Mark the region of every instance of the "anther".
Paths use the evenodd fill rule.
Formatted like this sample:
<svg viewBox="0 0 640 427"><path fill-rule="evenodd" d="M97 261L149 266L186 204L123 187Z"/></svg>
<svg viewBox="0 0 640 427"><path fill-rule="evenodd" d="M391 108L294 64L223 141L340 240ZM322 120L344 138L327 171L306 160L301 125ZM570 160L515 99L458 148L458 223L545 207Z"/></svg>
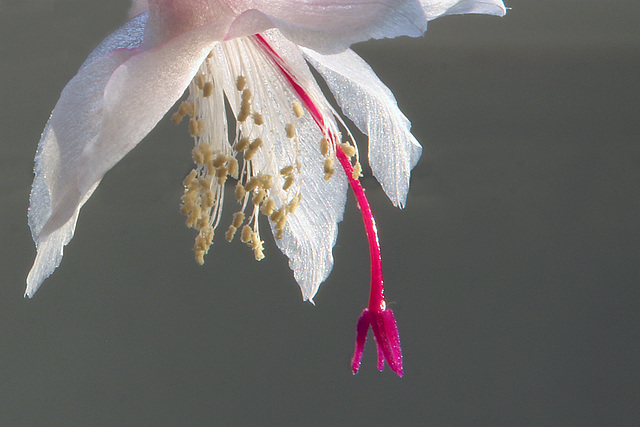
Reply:
<svg viewBox="0 0 640 427"><path fill-rule="evenodd" d="M273 199L269 198L267 200L263 202L260 209L263 214L268 217L272 215L275 208L275 202Z"/></svg>
<svg viewBox="0 0 640 427"><path fill-rule="evenodd" d="M341 147L342 151L348 156L346 157L353 157L356 153L355 147L350 144L346 142L343 142L340 147Z"/></svg>
<svg viewBox="0 0 640 427"><path fill-rule="evenodd" d="M175 125L178 125L182 120L184 116L179 114L178 112L177 112L172 115L172 120Z"/></svg>
<svg viewBox="0 0 640 427"><path fill-rule="evenodd" d="M323 137L320 142L321 155L325 156L328 154L329 150L329 143L327 139Z"/></svg>
<svg viewBox="0 0 640 427"><path fill-rule="evenodd" d="M190 185L194 180L196 176L197 172L194 168L188 175L187 175L183 181L184 188L185 187L189 187Z"/></svg>
<svg viewBox="0 0 640 427"><path fill-rule="evenodd" d="M203 265L204 263L204 256L205 252L200 250L194 250L195 254L196 261L199 265Z"/></svg>
<svg viewBox="0 0 640 427"><path fill-rule="evenodd" d="M281 207L281 208L274 211L273 212L270 217L271 221L275 222L277 223L286 213L286 209L285 207Z"/></svg>
<svg viewBox="0 0 640 427"><path fill-rule="evenodd" d="M236 87L239 92L243 91L246 86L246 78L243 76L241 75L237 77L236 83Z"/></svg>
<svg viewBox="0 0 640 427"><path fill-rule="evenodd" d="M257 113L257 112L253 114L253 119L255 124L259 126L263 125L264 124L264 120L263 116L259 113Z"/></svg>
<svg viewBox="0 0 640 427"><path fill-rule="evenodd" d="M324 164L324 177L325 181L328 181L331 177L334 171L333 160L332 158L326 158Z"/></svg>
<svg viewBox="0 0 640 427"><path fill-rule="evenodd" d="M209 190L206 190L203 195L202 202L205 208L209 209L210 208L214 205L215 200L215 196L213 191Z"/></svg>
<svg viewBox="0 0 640 427"><path fill-rule="evenodd" d="M240 111L236 119L240 122L245 122L249 116L250 114L250 103L247 101L243 100Z"/></svg>
<svg viewBox="0 0 640 427"><path fill-rule="evenodd" d="M269 190L272 186L273 176L269 174L262 174L264 175L259 175L260 183L263 188L267 190Z"/></svg>
<svg viewBox="0 0 640 427"><path fill-rule="evenodd" d="M233 225L230 225L226 233L225 232L225 237L228 242L231 242L238 228Z"/></svg>
<svg viewBox="0 0 640 427"><path fill-rule="evenodd" d="M281 175L285 176L293 172L294 168L294 167L292 164L281 169L280 172Z"/></svg>
<svg viewBox="0 0 640 427"><path fill-rule="evenodd" d="M353 179L357 179L356 180L363 176L361 172L362 172L362 168L360 163L358 160L353 167L353 171L352 175Z"/></svg>
<svg viewBox="0 0 640 427"><path fill-rule="evenodd" d="M182 116L189 115L193 114L194 108L194 104L188 101L183 101L180 105L177 114L181 115Z"/></svg>
<svg viewBox="0 0 640 427"><path fill-rule="evenodd" d="M205 76L202 74L198 74L196 77L195 81L197 86L202 90L205 84Z"/></svg>
<svg viewBox="0 0 640 427"><path fill-rule="evenodd" d="M239 139L235 146L236 153L237 152L243 151L249 146L250 142L250 139L247 137L243 137Z"/></svg>
<svg viewBox="0 0 640 427"><path fill-rule="evenodd" d="M245 160L251 160L257 151L263 144L263 142L261 138L256 138L249 146L248 150L245 152L244 157Z"/></svg>
<svg viewBox="0 0 640 427"><path fill-rule="evenodd" d="M245 217L244 212L240 211L233 214L233 220L232 224L235 228L239 228L240 226L243 222Z"/></svg>
<svg viewBox="0 0 640 427"><path fill-rule="evenodd" d="M223 186L226 181L227 177L227 172L228 172L227 168L223 166L223 167L218 168L216 171L216 175L218 183L218 185L219 185Z"/></svg>
<svg viewBox="0 0 640 427"><path fill-rule="evenodd" d="M257 138L250 144L249 149L256 151L263 145L263 141L261 138Z"/></svg>
<svg viewBox="0 0 640 427"><path fill-rule="evenodd" d="M219 168L225 164L227 160L227 156L223 154L218 154L213 162L213 166L216 168Z"/></svg>
<svg viewBox="0 0 640 427"><path fill-rule="evenodd" d="M252 201L254 205L259 205L263 200L266 195L266 191L263 189L258 189L254 194Z"/></svg>
<svg viewBox="0 0 640 427"><path fill-rule="evenodd" d="M288 209L290 214L293 214L299 205L301 198L301 194L299 193L292 199L288 205Z"/></svg>
<svg viewBox="0 0 640 427"><path fill-rule="evenodd" d="M198 163L199 164L204 164L204 154L202 148L202 144L197 144L192 150L192 155L194 162ZM190 119L193 120L195 119Z"/></svg>
<svg viewBox="0 0 640 427"><path fill-rule="evenodd" d="M260 183L260 179L256 176L253 177L245 184L244 189L248 192L249 192L258 187Z"/></svg>
<svg viewBox="0 0 640 427"><path fill-rule="evenodd" d="M303 116L304 112L304 111L300 103L296 101L294 101L292 105L293 105L293 111L295 115L297 118L301 118Z"/></svg>
<svg viewBox="0 0 640 427"><path fill-rule="evenodd" d="M295 128L293 124L290 123L285 126L286 136L291 139L295 137Z"/></svg>
<svg viewBox="0 0 640 427"><path fill-rule="evenodd" d="M199 136L199 128L198 119L194 118L191 118L189 122L189 127L190 135L193 136Z"/></svg>
<svg viewBox="0 0 640 427"><path fill-rule="evenodd" d="M232 157L228 160L227 164L228 170L229 175L233 177L234 178L238 178L238 162L236 158Z"/></svg>
<svg viewBox="0 0 640 427"><path fill-rule="evenodd" d="M289 190L289 189L293 184L295 182L295 178L292 174L288 174L290 175L286 176L285 181L282 188L285 191Z"/></svg>
<svg viewBox="0 0 640 427"><path fill-rule="evenodd" d="M201 187L207 189L211 188L211 186L213 178L212 176L203 176L205 177L200 177L199 176L198 181Z"/></svg>
<svg viewBox="0 0 640 427"><path fill-rule="evenodd" d="M213 89L213 83L211 82L206 82L203 87L203 97L209 97L212 95Z"/></svg>
<svg viewBox="0 0 640 427"><path fill-rule="evenodd" d="M251 239L253 234L253 230L252 229L249 225L245 225L242 229L241 234L241 241L244 243L248 243Z"/></svg>
<svg viewBox="0 0 640 427"><path fill-rule="evenodd" d="M239 182L236 184L235 191L235 195L237 200L239 201L243 199L245 197L246 191L243 185Z"/></svg>
<svg viewBox="0 0 640 427"><path fill-rule="evenodd" d="M276 230L283 230L285 227L287 219L287 215L286 214L282 216L281 216L277 222L276 227L275 225Z"/></svg>

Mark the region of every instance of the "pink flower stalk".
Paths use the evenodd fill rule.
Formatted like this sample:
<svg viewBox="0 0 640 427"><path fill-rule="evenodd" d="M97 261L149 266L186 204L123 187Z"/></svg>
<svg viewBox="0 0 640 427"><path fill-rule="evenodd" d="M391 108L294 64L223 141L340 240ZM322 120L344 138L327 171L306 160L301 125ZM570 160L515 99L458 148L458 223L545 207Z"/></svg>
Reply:
<svg viewBox="0 0 640 427"><path fill-rule="evenodd" d="M448 14L483 13L503 16L505 9L501 0L383 0L376 2L354 0L329 3L317 0L134 0L130 21L105 39L92 53L64 89L43 132L36 157L35 176L30 200L29 223L38 254L27 278L26 296L31 297L61 262L64 246L72 239L80 209L92 194L106 172L136 146L187 90L189 94L172 117L176 125L185 119L195 143L192 152L194 166L185 179L181 208L188 226L197 230L194 248L196 260L202 265L220 222L227 181L235 182L234 193L238 208L224 235L231 242L238 233L258 260L265 258L259 216L266 217L279 249L287 256L304 299L311 301L333 266L332 250L344 209L347 186L352 189L361 211L371 254L371 286L369 304L358 321L356 347L351 369L357 373L369 325L378 345L378 366L381 370L385 362L401 377L403 372L399 338L393 313L385 307L379 243L373 215L359 179L361 172L358 148L342 119L323 95L309 69L309 63L325 80L342 111L369 139L368 160L374 175L395 206L404 207L409 186L410 172L420 157L421 147L410 132L410 123L397 106L394 97L364 61L348 48L353 43L374 38L422 35L429 20ZM226 105L230 106L233 118L227 118Z"/></svg>

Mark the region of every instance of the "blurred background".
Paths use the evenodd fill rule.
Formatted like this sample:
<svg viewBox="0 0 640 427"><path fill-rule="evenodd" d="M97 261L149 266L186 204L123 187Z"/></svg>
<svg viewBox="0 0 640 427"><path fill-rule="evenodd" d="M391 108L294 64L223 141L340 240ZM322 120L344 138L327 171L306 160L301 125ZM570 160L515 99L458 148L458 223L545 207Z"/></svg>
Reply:
<svg viewBox="0 0 640 427"><path fill-rule="evenodd" d="M640 224L640 25L640 4L635 0L509 0L507 17L455 16L432 22L425 38L376 41L354 46L392 90L426 150L414 172L407 208L395 210L372 177L363 178L380 230L388 301L398 320L404 353L405 378L376 370L374 343L368 342L360 374L352 376L350 368L356 321L367 300L369 279L366 241L358 211L350 195L335 251L336 267L315 298L316 306L302 302L286 260L267 237L266 259L258 264L241 242L227 243L219 235L202 268L192 260L193 230L188 230L178 209L182 180L191 167L191 141L185 129L165 120L109 174L83 210L63 262L31 301L23 299L24 281L35 254L26 219L33 157L41 131L63 87L100 40L126 20L127 0L0 0L0 366L0 425L218 425L247 424L355 425L633 425L640 423Z"/></svg>

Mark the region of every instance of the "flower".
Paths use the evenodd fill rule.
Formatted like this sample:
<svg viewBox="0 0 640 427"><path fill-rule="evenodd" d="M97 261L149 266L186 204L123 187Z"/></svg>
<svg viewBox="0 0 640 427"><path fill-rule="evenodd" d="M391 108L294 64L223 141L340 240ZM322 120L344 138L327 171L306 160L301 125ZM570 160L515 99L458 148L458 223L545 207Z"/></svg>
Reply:
<svg viewBox="0 0 640 427"><path fill-rule="evenodd" d="M181 210L187 217L187 225L198 230L194 250L198 262L202 264L220 221L226 180L236 180L235 194L239 207L224 237L231 242L236 234L252 249L257 260L264 258L258 215L267 216L277 245L288 257L304 299L311 301L333 266L332 251L349 184L353 190L363 214L372 257L372 298L358 325L372 324L379 347L395 372L402 372L395 319L384 307L379 245L371 211L358 178L361 172L357 147L339 115L325 99L306 63L310 63L324 79L344 113L369 137L369 160L373 173L395 206L405 205L410 173L422 150L410 131L410 123L397 107L394 97L363 60L347 48L353 43L373 38L422 35L429 19L449 14L470 13L505 14L501 0L381 0L374 3L360 0L325 2L314 0L135 0L129 21L105 39L91 54L62 92L41 137L35 163L35 175L30 201L29 222L38 253L27 279L26 295L30 297L61 262L64 247L72 238L80 209L93 193L103 176L151 130L188 88L189 96L172 117L177 124L188 116L189 130L196 143L192 152L195 166L185 179ZM233 121L226 117L226 103L231 107Z"/></svg>

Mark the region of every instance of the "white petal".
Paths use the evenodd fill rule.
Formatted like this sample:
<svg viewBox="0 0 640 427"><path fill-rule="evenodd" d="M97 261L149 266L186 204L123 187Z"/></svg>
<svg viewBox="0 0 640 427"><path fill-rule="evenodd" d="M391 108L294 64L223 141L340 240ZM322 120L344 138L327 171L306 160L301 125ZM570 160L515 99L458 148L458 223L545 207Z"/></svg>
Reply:
<svg viewBox="0 0 640 427"><path fill-rule="evenodd" d="M62 260L62 249L72 238L79 209L95 189L97 182L87 188L83 195L79 192L75 181L77 176L78 162L85 144L96 137L99 131L96 116L101 116L102 104L102 90L105 86L111 73L123 62L132 55L133 51L125 50L141 44L140 35L145 19L141 17L130 21L103 42L82 66L79 72L65 88L45 128L40 141L34 170L35 176L30 198L29 223L34 241L38 250L36 259L27 279L26 295L31 297L43 280L51 274ZM49 231L44 230L46 225L52 223L54 211L58 212L54 227L49 226ZM66 207L60 202L66 199L76 199Z"/></svg>
<svg viewBox="0 0 640 427"><path fill-rule="evenodd" d="M426 14L428 21L444 15L461 14L487 14L501 16L505 14L506 10L502 0L420 0L423 9Z"/></svg>
<svg viewBox="0 0 640 427"><path fill-rule="evenodd" d="M399 109L392 93L378 78L366 62L351 50L333 55L322 55L308 49L304 49L306 57L324 78L343 111L361 131L369 136L369 163L375 176L394 205L403 207L405 203L410 181L410 172L420 157L422 148L410 131L410 122Z"/></svg>
<svg viewBox="0 0 640 427"><path fill-rule="evenodd" d="M205 29L188 33L150 50L121 48L131 46L131 39L123 43L121 36L127 27L144 25L145 15L140 15L110 38L117 41L111 48L116 50L97 58L93 54L63 91L42 136L37 157L29 217L32 234L38 250L36 259L27 279L26 295L32 296L42 282L60 264L63 248L72 238L79 209L89 197L105 173L141 140L155 125L183 92L210 49L211 42L202 37Z"/></svg>
<svg viewBox="0 0 640 427"><path fill-rule="evenodd" d="M229 33L228 38L252 34L274 26L278 28L283 35L295 43L325 53L334 53L342 51L354 43L370 39L390 38L406 35L415 37L422 35L426 27L426 17L418 0L379 0L374 2L361 0L330 2L315 0L300 1L286 0L248 0L234 2L235 10L244 11L235 21Z"/></svg>
<svg viewBox="0 0 640 427"><path fill-rule="evenodd" d="M300 287L304 300L311 300L321 284L328 276L333 266L332 250L337 238L337 223L342 220L347 190L347 181L344 172L338 167L329 182L324 180L324 158L320 152L321 131L308 113L297 119L293 112L293 101L299 101L280 71L258 51L254 44L234 40L226 43L228 55L225 61L233 62L219 65L229 67L225 73L225 87L231 107L238 113L240 103L235 86L237 73L241 69L253 93L252 108L264 115L265 123L259 128L265 145L255 157L252 165L256 172L274 175L274 180L271 195L279 209L299 191L302 200L294 213L289 215L282 238L276 240L276 244L289 259L289 264ZM286 62L287 67L294 73L297 80L314 98L326 104L319 106L332 121L331 111L325 111L328 106L299 49L275 31L269 31L263 35ZM290 191L281 190L282 180L279 171L283 168L297 163L301 166L296 175L296 182ZM297 144L286 136L285 126L295 122ZM277 234L274 223L270 221L273 233ZM240 48L229 48L236 45ZM219 59L225 55L217 55Z"/></svg>
<svg viewBox="0 0 640 427"><path fill-rule="evenodd" d="M289 264L300 287L305 300L312 300L320 285L328 276L333 266L332 249L336 242L338 230L337 223L342 221L348 187L346 175L337 162L335 171L329 180L325 182L323 165L324 159L319 148L319 140L322 135L317 125L307 112L297 121L297 136L299 141L298 158L301 164L302 176L300 182L301 203L294 214L290 215L284 231L284 237L276 242L278 246L290 259ZM281 36L275 30L265 34L271 45L286 62L299 82L321 110L326 121L333 120L330 107L310 71L299 48Z"/></svg>

